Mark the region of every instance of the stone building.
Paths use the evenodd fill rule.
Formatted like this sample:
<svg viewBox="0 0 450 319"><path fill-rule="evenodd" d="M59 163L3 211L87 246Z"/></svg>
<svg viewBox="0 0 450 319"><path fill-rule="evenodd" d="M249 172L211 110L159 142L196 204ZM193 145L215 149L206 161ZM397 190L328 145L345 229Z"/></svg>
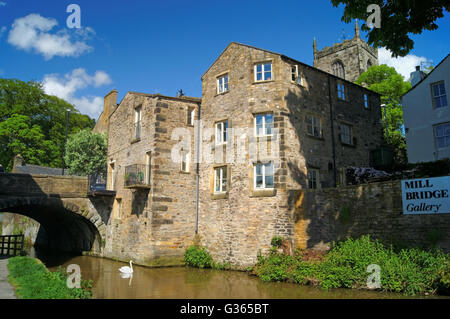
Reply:
<svg viewBox="0 0 450 319"><path fill-rule="evenodd" d="M105 256L121 259L131 259L144 264L151 264L156 259L182 257L185 248L194 241L194 234L211 253L215 260L245 267L256 263L258 251L263 252L270 248L271 239L275 236L282 236L293 243L294 233L288 193L292 190L333 187L342 182L341 173L348 166L370 166L370 152L382 144L382 127L379 95L347 80L283 55L247 45L231 42L202 77L202 98L176 97L129 92L105 121L109 127L108 152L108 188L116 190L116 196L107 232ZM118 105L108 94L104 105Z"/></svg>
<svg viewBox="0 0 450 319"><path fill-rule="evenodd" d="M315 38L313 43L314 53L314 67L335 75L352 82L356 81L360 74L366 71L371 65L378 65L378 50L375 48L368 45L364 40L360 38L359 26L357 20L355 23L355 35L352 39L341 42L330 47L326 47L321 50L317 50L317 44Z"/></svg>
<svg viewBox="0 0 450 319"><path fill-rule="evenodd" d="M178 141L170 139L175 129L181 129L181 134L193 134L193 126L200 99L187 97L169 97L156 94L148 94L128 92L121 102L111 113L106 122L109 127L107 165L108 163L108 190L115 190L116 194L108 227L104 253L108 257L123 259L131 258L138 263L147 264L151 261L183 256L186 243L192 242L194 234L195 220L195 167L190 159L182 164L172 160L171 151ZM106 95L105 106L116 105L117 91ZM185 145L187 150L194 147Z"/></svg>

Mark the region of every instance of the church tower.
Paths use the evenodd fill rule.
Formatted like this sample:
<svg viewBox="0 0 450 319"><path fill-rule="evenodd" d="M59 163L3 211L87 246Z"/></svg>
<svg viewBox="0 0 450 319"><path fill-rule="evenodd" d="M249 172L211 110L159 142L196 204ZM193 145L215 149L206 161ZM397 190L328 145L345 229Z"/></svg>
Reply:
<svg viewBox="0 0 450 319"><path fill-rule="evenodd" d="M321 50L317 50L317 43L315 38L313 43L314 57L314 67L330 73L352 82L356 81L360 74L366 71L371 65L378 65L378 50L368 45L364 40L360 38L360 32L358 23L356 19L355 26L355 35L352 39L343 41L330 47L326 47Z"/></svg>

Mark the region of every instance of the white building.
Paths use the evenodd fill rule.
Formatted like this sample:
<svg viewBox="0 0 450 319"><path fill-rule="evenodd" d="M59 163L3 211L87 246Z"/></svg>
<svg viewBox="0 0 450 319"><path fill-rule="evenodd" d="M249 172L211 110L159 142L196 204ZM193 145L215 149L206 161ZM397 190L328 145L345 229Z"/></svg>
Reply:
<svg viewBox="0 0 450 319"><path fill-rule="evenodd" d="M406 140L408 159L409 163L426 162L433 161L445 158L450 158L450 110L448 92L450 92L450 53L428 74L426 75L416 67L416 71L411 73L412 89L407 92L402 98L403 112Z"/></svg>

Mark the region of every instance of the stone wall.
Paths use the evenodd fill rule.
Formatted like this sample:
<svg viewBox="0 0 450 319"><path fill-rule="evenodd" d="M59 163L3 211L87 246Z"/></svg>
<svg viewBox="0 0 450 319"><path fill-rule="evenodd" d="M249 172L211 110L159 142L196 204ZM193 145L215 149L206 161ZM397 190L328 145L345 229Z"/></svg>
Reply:
<svg viewBox="0 0 450 319"><path fill-rule="evenodd" d="M432 243L433 237L438 240L436 244L444 250L450 253L450 214L414 215L404 215L402 211L401 185L399 181L373 183L355 186L317 190L308 190L290 191L287 199L292 218L293 231L291 239L295 247L315 249L327 249L332 242L350 237L358 237L365 234L369 234L374 238L379 239L386 244L396 244L421 247L429 247Z"/></svg>

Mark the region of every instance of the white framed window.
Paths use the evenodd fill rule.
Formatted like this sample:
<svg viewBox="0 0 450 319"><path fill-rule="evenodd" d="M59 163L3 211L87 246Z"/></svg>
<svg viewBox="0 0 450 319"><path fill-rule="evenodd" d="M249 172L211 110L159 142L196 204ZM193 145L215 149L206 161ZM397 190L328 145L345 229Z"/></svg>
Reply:
<svg viewBox="0 0 450 319"><path fill-rule="evenodd" d="M188 108L187 113L187 124L193 126L194 126L195 116L196 109L194 108Z"/></svg>
<svg viewBox="0 0 450 319"><path fill-rule="evenodd" d="M444 80L440 82L432 84L432 92L433 104L435 108L439 108L448 106L446 95Z"/></svg>
<svg viewBox="0 0 450 319"><path fill-rule="evenodd" d="M255 115L255 136L259 137L264 136L269 136L273 135L273 130L274 120L273 113L267 113L265 114L259 114Z"/></svg>
<svg viewBox="0 0 450 319"><path fill-rule="evenodd" d="M264 81L268 81L273 79L272 72L272 62L269 62L265 63L255 64L254 69L255 78L255 82Z"/></svg>
<svg viewBox="0 0 450 319"><path fill-rule="evenodd" d="M218 167L214 169L214 193L223 193L227 191L227 166L221 166L223 167Z"/></svg>
<svg viewBox="0 0 450 319"><path fill-rule="evenodd" d="M442 149L450 147L450 121L449 123L445 123L440 125L436 125L435 128L435 134L436 144L438 149Z"/></svg>
<svg viewBox="0 0 450 319"><path fill-rule="evenodd" d="M180 168L182 172L189 173L190 169L190 152L183 150L181 152L181 168Z"/></svg>
<svg viewBox="0 0 450 319"><path fill-rule="evenodd" d="M312 115L307 115L306 118L307 134L313 136L318 137L322 137L321 125L321 121L320 118L317 117Z"/></svg>
<svg viewBox="0 0 450 319"><path fill-rule="evenodd" d="M308 169L307 175L308 177L308 188L313 189L317 189L319 184L319 170L317 169Z"/></svg>
<svg viewBox="0 0 450 319"><path fill-rule="evenodd" d="M223 121L215 124L215 137L216 145L219 145L226 144L228 139L228 121Z"/></svg>
<svg viewBox="0 0 450 319"><path fill-rule="evenodd" d="M337 86L337 91L338 97L340 100L344 100L344 101L346 100L346 96L345 87L343 83L338 83Z"/></svg>
<svg viewBox="0 0 450 319"><path fill-rule="evenodd" d="M217 78L217 92L218 94L227 92L229 89L229 83L228 85L229 79L228 74L226 74Z"/></svg>
<svg viewBox="0 0 450 319"><path fill-rule="evenodd" d="M139 139L141 136L141 129L142 111L142 107L140 106L135 109L134 132L134 137L135 139Z"/></svg>
<svg viewBox="0 0 450 319"><path fill-rule="evenodd" d="M299 79L298 69L298 65L292 65L291 68L291 81L298 83L297 82L298 77ZM300 84L299 82L298 84Z"/></svg>
<svg viewBox="0 0 450 319"><path fill-rule="evenodd" d="M341 142L345 144L352 145L352 128L350 125L346 124L341 124L340 126L340 130Z"/></svg>
<svg viewBox="0 0 450 319"><path fill-rule="evenodd" d="M364 108L368 109L369 108L369 104L368 95L366 94L365 93L363 97L364 99Z"/></svg>
<svg viewBox="0 0 450 319"><path fill-rule="evenodd" d="M274 171L273 162L268 162L266 163L258 163L254 164L254 188L257 189L273 189L274 187Z"/></svg>

